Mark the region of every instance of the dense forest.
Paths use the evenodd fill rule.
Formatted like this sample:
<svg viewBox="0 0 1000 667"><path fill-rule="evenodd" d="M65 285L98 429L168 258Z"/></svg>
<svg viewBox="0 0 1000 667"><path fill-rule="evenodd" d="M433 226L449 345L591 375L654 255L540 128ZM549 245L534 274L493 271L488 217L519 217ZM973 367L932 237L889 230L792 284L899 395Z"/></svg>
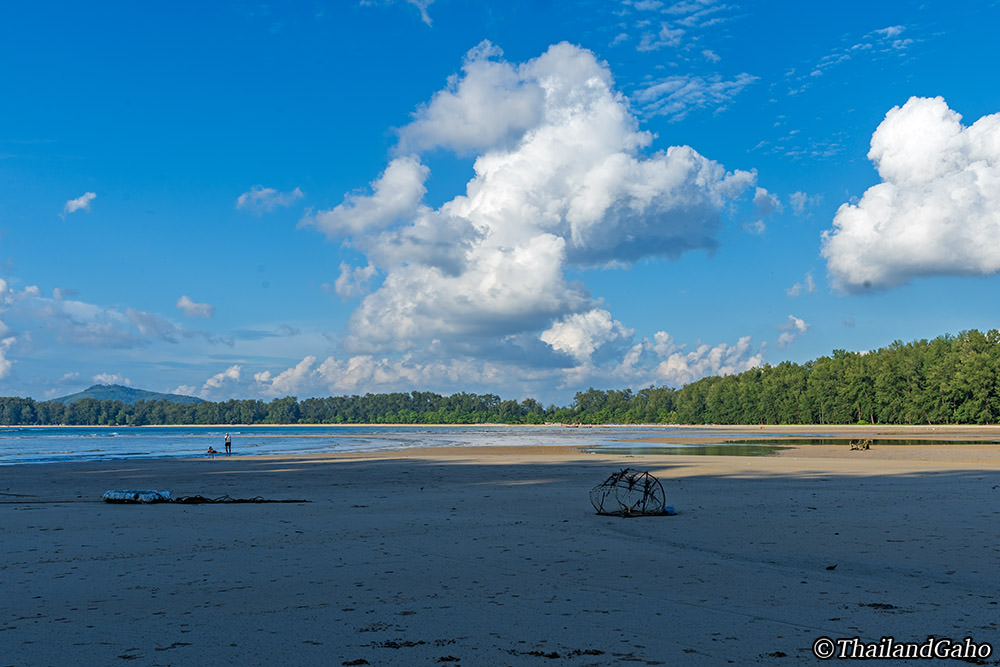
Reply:
<svg viewBox="0 0 1000 667"><path fill-rule="evenodd" d="M570 407L544 406L534 399L502 400L497 395L460 393L446 396L425 392L376 394L303 399L284 397L265 402L256 399L184 404L163 400L145 400L130 404L119 401L88 398L69 403L13 397L0 398L0 425L84 425L374 423L604 423L838 424L857 423L906 424L991 424L1000 420L1000 332L994 329L984 334L974 330L910 343L897 342L867 354L840 350L801 365L789 362L757 368L735 375L707 377L680 388L650 387L638 391L590 389L577 393Z"/></svg>

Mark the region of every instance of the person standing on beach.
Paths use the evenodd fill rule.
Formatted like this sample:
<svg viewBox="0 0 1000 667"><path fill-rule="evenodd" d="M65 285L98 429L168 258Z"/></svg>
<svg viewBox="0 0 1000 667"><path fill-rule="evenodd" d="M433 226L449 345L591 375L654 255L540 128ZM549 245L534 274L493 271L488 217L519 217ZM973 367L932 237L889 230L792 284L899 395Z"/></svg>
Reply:
<svg viewBox="0 0 1000 667"><path fill-rule="evenodd" d="M225 443L225 451L227 456L231 455L231 438L229 433L226 433L224 441Z"/></svg>

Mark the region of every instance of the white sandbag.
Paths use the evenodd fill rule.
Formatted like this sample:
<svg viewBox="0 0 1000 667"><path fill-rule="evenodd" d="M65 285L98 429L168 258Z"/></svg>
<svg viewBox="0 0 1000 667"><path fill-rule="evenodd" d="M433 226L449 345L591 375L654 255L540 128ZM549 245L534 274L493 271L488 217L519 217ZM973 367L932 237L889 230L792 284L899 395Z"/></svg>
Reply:
<svg viewBox="0 0 1000 667"><path fill-rule="evenodd" d="M109 490L104 493L102 497L105 502L114 503L145 503L170 502L170 491L144 490Z"/></svg>

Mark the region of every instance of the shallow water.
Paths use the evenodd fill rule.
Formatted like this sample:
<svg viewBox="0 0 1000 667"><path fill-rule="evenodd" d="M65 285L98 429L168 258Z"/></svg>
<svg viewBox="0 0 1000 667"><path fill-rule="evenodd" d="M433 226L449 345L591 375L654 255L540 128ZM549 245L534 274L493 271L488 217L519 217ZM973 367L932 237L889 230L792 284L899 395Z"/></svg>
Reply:
<svg viewBox="0 0 1000 667"><path fill-rule="evenodd" d="M234 455L310 454L314 453L386 451L422 447L462 446L580 446L596 451L683 450L675 453L699 454L722 453L708 450L723 448L730 454L741 450L737 445L648 447L624 447L621 440L664 437L699 437L708 433L697 429L642 427L594 427L572 428L537 426L470 425L453 427L429 426L300 426L202 427L16 427L0 429L0 465L75 461L187 457L204 455L209 446L224 452L224 434L231 433Z"/></svg>
<svg viewBox="0 0 1000 667"><path fill-rule="evenodd" d="M323 453L385 451L425 447L469 446L576 446L587 452L623 454L767 456L789 446L820 444L846 447L859 438L836 438L816 436L805 430L788 439L760 438L734 438L717 430L663 427L585 427L480 425L446 426L330 426L153 427L0 427L0 465L98 460L140 459L203 456L210 445L224 452L224 434L229 432L233 439L233 453L237 455L319 454ZM923 439L899 440L878 438L871 441L873 446L954 444L994 444L998 442L946 441ZM668 439L692 439L719 438L721 442L710 444L635 444L635 440Z"/></svg>

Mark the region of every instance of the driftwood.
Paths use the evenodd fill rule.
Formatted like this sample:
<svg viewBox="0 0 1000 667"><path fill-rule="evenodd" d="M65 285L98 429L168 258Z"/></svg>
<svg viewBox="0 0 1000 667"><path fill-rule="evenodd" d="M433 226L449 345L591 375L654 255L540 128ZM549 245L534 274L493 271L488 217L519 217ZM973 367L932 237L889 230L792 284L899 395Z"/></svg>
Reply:
<svg viewBox="0 0 1000 667"><path fill-rule="evenodd" d="M861 439L863 440L853 441L850 444L850 450L870 450L872 442L872 439Z"/></svg>

